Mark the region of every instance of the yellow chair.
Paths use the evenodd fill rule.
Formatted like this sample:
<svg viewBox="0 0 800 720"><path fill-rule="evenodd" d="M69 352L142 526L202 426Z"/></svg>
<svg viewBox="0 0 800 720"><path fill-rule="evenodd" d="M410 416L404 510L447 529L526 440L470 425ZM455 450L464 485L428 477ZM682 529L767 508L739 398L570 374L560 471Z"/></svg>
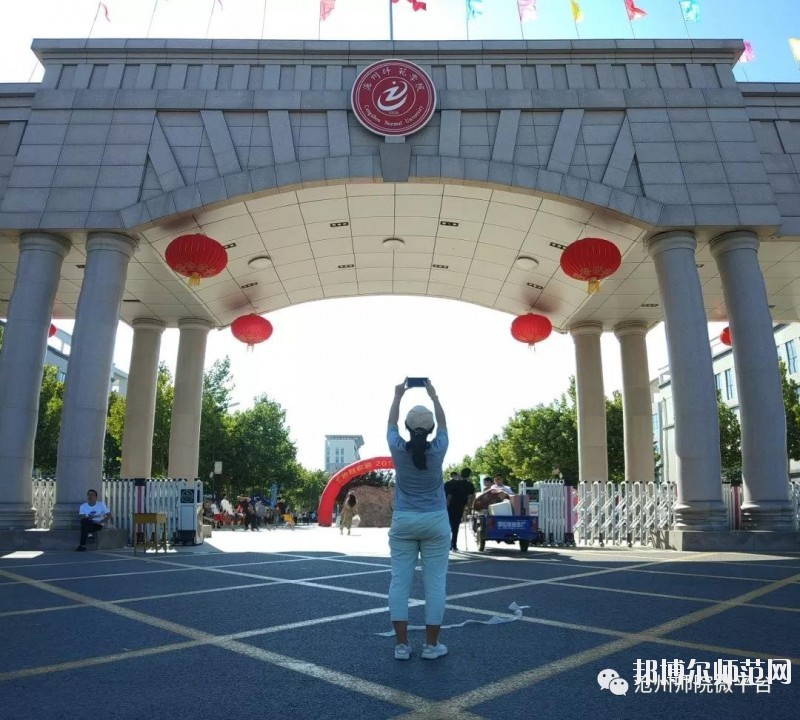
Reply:
<svg viewBox="0 0 800 720"><path fill-rule="evenodd" d="M166 554L167 550L167 523L168 521L166 513L133 513L133 547L135 555L141 546L146 554L147 548L153 548L157 554L160 546ZM155 526L148 541L148 525ZM143 526L141 532L142 542L139 541L140 535L139 526ZM161 528L161 533L159 536L159 525Z"/></svg>

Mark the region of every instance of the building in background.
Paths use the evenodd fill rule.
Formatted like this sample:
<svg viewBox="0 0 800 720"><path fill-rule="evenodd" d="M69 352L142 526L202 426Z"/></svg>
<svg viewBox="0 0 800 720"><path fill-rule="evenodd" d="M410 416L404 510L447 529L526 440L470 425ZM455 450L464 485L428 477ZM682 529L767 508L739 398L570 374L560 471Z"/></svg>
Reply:
<svg viewBox="0 0 800 720"><path fill-rule="evenodd" d="M363 436L359 435L325 435L325 471L330 475L352 463L361 460L359 450L364 444Z"/></svg>
<svg viewBox="0 0 800 720"><path fill-rule="evenodd" d="M56 334L49 338L44 364L58 367L58 380L63 383L67 376L72 337L70 333L57 328ZM109 390L115 391L125 398L127 391L128 374L112 365ZM5 326L5 320L0 320L0 325Z"/></svg>
<svg viewBox="0 0 800 720"><path fill-rule="evenodd" d="M653 400L653 430L655 451L661 457L660 470L655 479L677 481L677 456L675 450L674 414L669 366L659 369L658 377L650 381ZM732 347L722 344L717 337L711 343L713 369L716 387L721 394L722 400L739 416L739 404ZM800 322L787 325L781 324L775 325L773 330L778 356L786 365L789 378L800 383ZM800 478L800 462L791 460L789 469L791 478Z"/></svg>

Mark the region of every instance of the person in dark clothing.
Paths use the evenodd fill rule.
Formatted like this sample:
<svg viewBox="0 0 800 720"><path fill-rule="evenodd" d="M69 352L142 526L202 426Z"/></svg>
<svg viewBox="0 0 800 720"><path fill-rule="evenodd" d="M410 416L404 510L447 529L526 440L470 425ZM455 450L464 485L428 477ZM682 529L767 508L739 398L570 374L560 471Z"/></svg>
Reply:
<svg viewBox="0 0 800 720"><path fill-rule="evenodd" d="M457 550L457 538L460 524L462 520L465 508L471 506L475 493L475 487L470 479L471 473L471 468L464 468L460 474L451 473L451 478L444 486L447 502L448 515L451 529L451 550Z"/></svg>

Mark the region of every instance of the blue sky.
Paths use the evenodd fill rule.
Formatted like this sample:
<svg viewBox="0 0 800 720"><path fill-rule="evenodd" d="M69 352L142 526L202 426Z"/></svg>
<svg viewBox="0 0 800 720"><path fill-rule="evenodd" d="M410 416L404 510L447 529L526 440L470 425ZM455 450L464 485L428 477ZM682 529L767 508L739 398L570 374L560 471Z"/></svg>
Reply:
<svg viewBox="0 0 800 720"><path fill-rule="evenodd" d="M273 337L250 354L224 330L210 334L206 365L229 354L236 385L233 399L244 409L263 391L283 405L304 466L322 467L324 434L362 434L365 438L364 457L385 454L385 423L394 385L407 375L429 375L436 385L448 415L451 443L448 461L457 461L497 433L515 410L549 402L565 390L575 365L572 338L555 333L533 352L510 339L510 315L448 300L393 297L331 300L288 308L268 315L275 328ZM30 48L32 37L109 37L146 37L166 37L346 39L387 39L389 0L338 0L335 12L323 23L319 22L319 0L222 0L223 10L216 0L107 0L112 23L99 16L97 0L0 0L0 82L25 82L42 76ZM687 26L691 38L740 38L753 42L757 61L735 71L740 80L800 83L800 74L788 48L787 37L800 35L800 0L701 0L702 21ZM469 23L470 39L517 38L576 38L568 0L538 0L539 20L520 27L515 0L483 0L484 15ZM428 12L414 13L410 4L402 0L395 7L395 39L466 39L466 0L428 0ZM578 26L581 38L632 38L623 0L581 0L585 21ZM638 38L687 38L677 0L638 0L648 16L632 24ZM606 394L621 386L618 342L609 332L603 338L604 378ZM648 335L651 376L667 361L663 331L659 326ZM132 331L120 325L115 355L116 365L128 369ZM164 333L161 358L174 368L177 351L177 330ZM421 391L410 393L409 406L424 400ZM719 335L721 324L709 326L709 336ZM59 326L70 332L72 322L56 321Z"/></svg>

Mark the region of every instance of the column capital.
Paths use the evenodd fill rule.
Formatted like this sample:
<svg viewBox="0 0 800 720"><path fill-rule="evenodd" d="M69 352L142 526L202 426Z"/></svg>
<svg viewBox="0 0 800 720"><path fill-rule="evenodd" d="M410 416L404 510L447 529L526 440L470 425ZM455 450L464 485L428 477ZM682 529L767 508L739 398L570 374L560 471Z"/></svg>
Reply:
<svg viewBox="0 0 800 720"><path fill-rule="evenodd" d="M713 238L709 244L709 249L712 256L716 258L722 254L730 251L743 249L758 250L760 243L759 239L756 233L748 230L738 230L724 233Z"/></svg>
<svg viewBox="0 0 800 720"><path fill-rule="evenodd" d="M129 257L132 257L138 245L138 240L127 235L119 233L109 232L90 232L86 244L87 254L94 250L111 250L124 253Z"/></svg>
<svg viewBox="0 0 800 720"><path fill-rule="evenodd" d="M151 330L161 332L166 328L166 323L155 318L135 318L131 324L134 330Z"/></svg>
<svg viewBox="0 0 800 720"><path fill-rule="evenodd" d="M67 238L53 233L38 231L24 232L20 237L19 246L20 252L27 250L42 250L55 253L63 259L68 253L72 244Z"/></svg>
<svg viewBox="0 0 800 720"><path fill-rule="evenodd" d="M696 239L693 231L683 230L676 230L657 234L647 239L645 243L648 254L653 257L667 250L676 249L687 249L694 252L696 248Z"/></svg>
<svg viewBox="0 0 800 720"><path fill-rule="evenodd" d="M614 326L613 331L617 338L633 335L645 336L649 330L647 322L642 321L625 321Z"/></svg>
<svg viewBox="0 0 800 720"><path fill-rule="evenodd" d="M201 318L182 318L178 320L178 326L179 330L202 330L208 332L212 327L211 321Z"/></svg>
<svg viewBox="0 0 800 720"><path fill-rule="evenodd" d="M587 335L600 336L603 332L603 327L602 323L596 322L585 322L572 325L569 328L569 332L573 337Z"/></svg>

